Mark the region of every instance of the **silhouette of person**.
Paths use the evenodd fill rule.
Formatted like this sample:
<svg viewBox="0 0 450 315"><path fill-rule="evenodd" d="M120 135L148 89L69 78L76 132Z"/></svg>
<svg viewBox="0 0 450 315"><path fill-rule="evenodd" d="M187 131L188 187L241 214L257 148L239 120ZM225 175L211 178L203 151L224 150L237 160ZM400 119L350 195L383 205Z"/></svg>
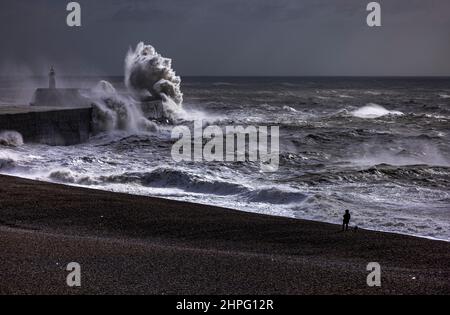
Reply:
<svg viewBox="0 0 450 315"><path fill-rule="evenodd" d="M345 210L345 214L343 216L343 224L342 231L348 231L348 227L351 217L349 210Z"/></svg>

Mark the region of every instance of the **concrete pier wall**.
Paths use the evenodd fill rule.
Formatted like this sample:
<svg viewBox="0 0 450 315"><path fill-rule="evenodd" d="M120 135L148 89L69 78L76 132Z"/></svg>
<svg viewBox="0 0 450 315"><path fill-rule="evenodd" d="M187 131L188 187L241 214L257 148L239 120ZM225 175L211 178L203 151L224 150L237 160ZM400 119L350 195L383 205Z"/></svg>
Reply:
<svg viewBox="0 0 450 315"><path fill-rule="evenodd" d="M92 122L94 108L91 101L83 95L88 95L89 91L77 89L37 89L30 105L18 106L0 106L0 131L16 131L21 134L25 142L30 143L38 143L56 146L63 146L79 144L88 141L93 129ZM162 100L151 100L153 101L143 102L139 104L145 117L150 120L163 121L167 120L164 113Z"/></svg>
<svg viewBox="0 0 450 315"><path fill-rule="evenodd" d="M91 129L92 108L88 107L78 108L30 107L32 106L18 106L16 107L0 107L0 131L8 130L20 132L23 137L25 142L39 143L56 146L64 146L73 145L85 142L89 140Z"/></svg>

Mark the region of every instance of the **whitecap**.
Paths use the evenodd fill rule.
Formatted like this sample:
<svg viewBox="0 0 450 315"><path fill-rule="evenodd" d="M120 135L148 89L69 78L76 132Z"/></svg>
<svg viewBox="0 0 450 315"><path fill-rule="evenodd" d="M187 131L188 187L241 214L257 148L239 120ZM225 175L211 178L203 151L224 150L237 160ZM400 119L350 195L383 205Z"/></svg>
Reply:
<svg viewBox="0 0 450 315"><path fill-rule="evenodd" d="M391 111L377 104L373 103L370 103L365 106L361 108L351 112L351 114L355 117L367 119L377 118L388 115L403 115L403 113L399 111Z"/></svg>

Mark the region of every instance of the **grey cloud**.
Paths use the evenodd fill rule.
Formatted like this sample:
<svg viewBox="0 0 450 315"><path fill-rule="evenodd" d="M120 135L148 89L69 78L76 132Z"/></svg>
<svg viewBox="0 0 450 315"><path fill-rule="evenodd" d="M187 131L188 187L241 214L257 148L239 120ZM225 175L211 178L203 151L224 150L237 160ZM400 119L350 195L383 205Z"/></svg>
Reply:
<svg viewBox="0 0 450 315"><path fill-rule="evenodd" d="M200 74L207 75L450 75L450 17L450 0L381 0L383 28L371 29L365 25L367 0L122 0L81 0L83 28L70 30L65 24L65 0L0 0L0 32L3 42L0 52L1 64L10 63L41 71L39 64L51 62L59 64L69 73L96 71L101 73L118 74L123 73L123 58L128 47L142 41L152 44L165 55L174 59L175 67L182 75Z"/></svg>

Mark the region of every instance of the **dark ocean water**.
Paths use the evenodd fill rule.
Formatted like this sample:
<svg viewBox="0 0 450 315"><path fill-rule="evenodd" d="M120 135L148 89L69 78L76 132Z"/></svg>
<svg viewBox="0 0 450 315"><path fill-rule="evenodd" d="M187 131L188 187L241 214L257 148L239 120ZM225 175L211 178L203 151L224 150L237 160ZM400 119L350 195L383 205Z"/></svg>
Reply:
<svg viewBox="0 0 450 315"><path fill-rule="evenodd" d="M165 125L155 132L115 131L93 137L89 143L70 147L52 147L28 144L16 148L0 147L0 171L27 177L104 189L226 206L247 211L339 223L344 209L350 209L354 224L364 228L396 232L450 240L450 78L233 78L229 77L191 78L183 78L184 107L189 117L179 124L189 124L189 120L201 119L208 124L223 126L231 125L280 126L280 166L278 171L273 173L262 172L259 163L191 162L175 163L169 154L174 141L170 137L171 126ZM0 79L0 104L27 104L35 87L45 85L45 79L31 78L27 80ZM91 88L101 78L65 78L59 81L60 86ZM119 90L124 88L120 77L107 78Z"/></svg>

